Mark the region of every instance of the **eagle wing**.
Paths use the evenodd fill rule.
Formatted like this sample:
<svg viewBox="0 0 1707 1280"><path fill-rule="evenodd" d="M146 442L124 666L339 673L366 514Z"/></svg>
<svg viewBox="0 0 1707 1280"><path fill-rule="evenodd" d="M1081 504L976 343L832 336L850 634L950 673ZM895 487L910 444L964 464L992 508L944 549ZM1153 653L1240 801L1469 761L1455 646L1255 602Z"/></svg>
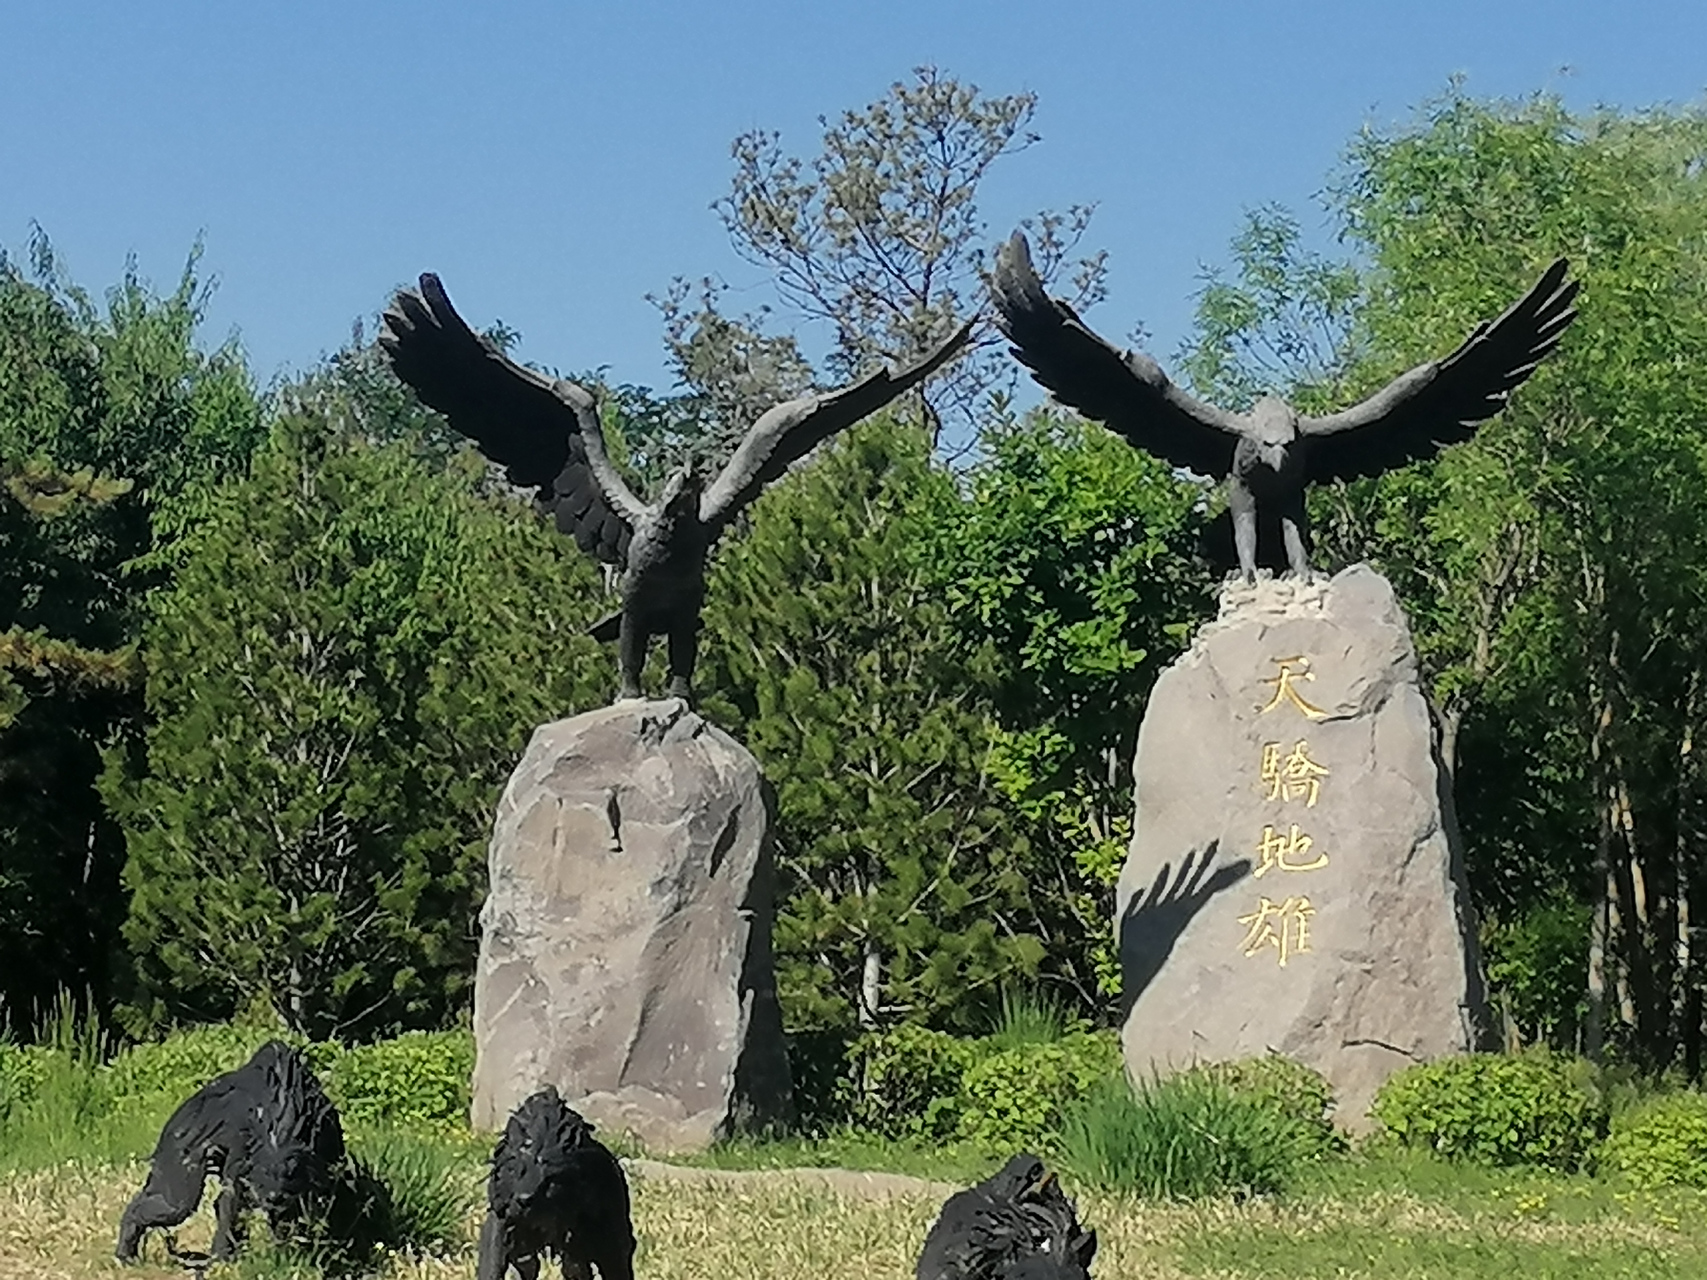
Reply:
<svg viewBox="0 0 1707 1280"><path fill-rule="evenodd" d="M1577 312L1572 305L1580 283L1567 278L1568 262L1561 258L1553 263L1530 290L1495 321L1481 323L1458 349L1442 360L1425 363L1400 376L1356 406L1322 418L1300 418L1300 433L1310 438L1307 454L1307 478L1313 482L1376 474L1436 455L1443 447L1469 439L1481 423L1503 410L1511 394L1555 348Z"/></svg>
<svg viewBox="0 0 1707 1280"><path fill-rule="evenodd" d="M771 482L783 475L789 466L825 440L866 417L927 378L965 346L973 327L970 321L928 355L895 374L883 369L856 383L827 394L805 396L774 406L759 417L701 500L700 516L712 534L721 529Z"/></svg>
<svg viewBox="0 0 1707 1280"><path fill-rule="evenodd" d="M436 275L422 274L419 290L400 291L383 317L379 341L397 375L488 458L504 467L511 483L536 490L536 502L553 514L558 530L573 537L583 551L606 563L623 566L632 529L646 511L609 461L595 403L586 389L565 380L554 380L514 362L487 339L475 333L456 312Z"/></svg>
<svg viewBox="0 0 1707 1280"><path fill-rule="evenodd" d="M991 285L998 326L1013 345L1013 354L1032 371L1033 377L1063 404L1109 427L1133 444L1179 467L1220 479L1230 471L1234 446L1241 433L1238 416L1198 400L1174 385L1151 357L1137 352L1122 353L1091 331L1065 302L1047 296L1033 266L1025 236L1017 232L999 251Z"/></svg>

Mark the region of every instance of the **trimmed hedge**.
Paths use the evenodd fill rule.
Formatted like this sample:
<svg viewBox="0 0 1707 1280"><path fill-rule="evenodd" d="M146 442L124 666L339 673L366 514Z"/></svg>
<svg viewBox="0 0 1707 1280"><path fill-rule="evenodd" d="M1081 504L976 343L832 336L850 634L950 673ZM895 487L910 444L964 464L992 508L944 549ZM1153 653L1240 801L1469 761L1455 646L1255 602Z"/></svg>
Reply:
<svg viewBox="0 0 1707 1280"><path fill-rule="evenodd" d="M338 1054L331 1067L327 1087L347 1125L381 1124L438 1129L466 1126L469 1114L475 1046L470 1032L459 1030L442 1032L410 1032L393 1039L350 1048Z"/></svg>
<svg viewBox="0 0 1707 1280"><path fill-rule="evenodd" d="M313 1042L262 1027L221 1024L178 1030L160 1041L129 1046L95 1069L87 1085L102 1111L168 1111L214 1077L244 1064L265 1041L279 1038L302 1050L348 1125L358 1127L384 1125L442 1130L463 1127L467 1123L474 1058L473 1037L467 1030L407 1033L395 1039L347 1048L330 1042ZM0 1043L0 1120L13 1108L26 1105L35 1094L58 1050L44 1046L21 1047Z"/></svg>
<svg viewBox="0 0 1707 1280"><path fill-rule="evenodd" d="M849 1108L849 1120L857 1127L891 1138L947 1139L955 1132L959 1117L959 1098L962 1079L977 1055L977 1042L910 1024L860 1038L852 1047L849 1060L855 1085Z"/></svg>

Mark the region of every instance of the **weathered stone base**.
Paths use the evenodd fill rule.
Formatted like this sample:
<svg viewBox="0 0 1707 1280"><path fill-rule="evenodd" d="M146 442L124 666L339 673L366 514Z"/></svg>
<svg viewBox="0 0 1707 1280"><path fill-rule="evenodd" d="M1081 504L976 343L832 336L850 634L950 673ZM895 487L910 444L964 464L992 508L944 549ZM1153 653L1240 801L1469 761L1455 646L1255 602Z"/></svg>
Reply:
<svg viewBox="0 0 1707 1280"><path fill-rule="evenodd" d="M769 793L751 753L678 701L629 701L538 728L505 790L495 822L474 1005L477 1057L471 1118L477 1129L499 1129L518 1102L545 1083L554 1083L571 1105L608 1133L629 1133L654 1151L684 1151L788 1118L792 1099L772 966L773 876L769 855Z"/></svg>
<svg viewBox="0 0 1707 1280"><path fill-rule="evenodd" d="M1128 1071L1139 1079L1202 1061L1226 1060L1277 1051L1316 1067L1336 1086L1340 1124L1362 1130L1374 1092L1399 1067L1481 1047L1486 1037L1486 1005L1455 823L1407 625L1386 579L1364 564L1307 585L1286 579L1224 589L1220 615L1155 685L1136 745L1136 829L1116 898L1126 1009L1123 1043Z"/></svg>

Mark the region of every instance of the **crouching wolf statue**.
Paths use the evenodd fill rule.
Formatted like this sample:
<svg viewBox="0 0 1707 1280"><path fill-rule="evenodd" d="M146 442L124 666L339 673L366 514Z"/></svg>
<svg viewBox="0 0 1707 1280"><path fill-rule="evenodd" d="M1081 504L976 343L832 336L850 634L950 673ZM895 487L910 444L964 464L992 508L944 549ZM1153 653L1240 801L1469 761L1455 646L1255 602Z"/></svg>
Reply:
<svg viewBox="0 0 1707 1280"><path fill-rule="evenodd" d="M1019 1153L989 1179L949 1197L928 1236L916 1269L916 1280L1089 1280L1089 1269L1097 1249L1096 1232L1082 1228L1073 1203L1065 1194L1054 1174L1034 1154Z"/></svg>
<svg viewBox="0 0 1707 1280"><path fill-rule="evenodd" d="M211 1080L179 1106L166 1123L153 1154L146 1183L123 1212L116 1252L119 1261L135 1261L147 1229L172 1229L189 1218L201 1202L206 1177L217 1173L223 1185L215 1207L216 1227L210 1249L212 1259L231 1259L243 1239L242 1214L247 1208L261 1208L274 1235L283 1233L313 1211L317 1202L329 1195L346 1156L339 1115L300 1053L279 1041L270 1041L242 1066Z"/></svg>
<svg viewBox="0 0 1707 1280"><path fill-rule="evenodd" d="M554 1086L548 1085L526 1099L511 1116L494 1152L488 1184L489 1211L479 1237L478 1280L504 1280L512 1266L522 1280L538 1280L543 1252L557 1255L565 1280L591 1280L591 1267L596 1266L601 1280L632 1280L634 1247L628 1186L621 1166L609 1150L592 1136L595 1129L561 1099Z"/></svg>

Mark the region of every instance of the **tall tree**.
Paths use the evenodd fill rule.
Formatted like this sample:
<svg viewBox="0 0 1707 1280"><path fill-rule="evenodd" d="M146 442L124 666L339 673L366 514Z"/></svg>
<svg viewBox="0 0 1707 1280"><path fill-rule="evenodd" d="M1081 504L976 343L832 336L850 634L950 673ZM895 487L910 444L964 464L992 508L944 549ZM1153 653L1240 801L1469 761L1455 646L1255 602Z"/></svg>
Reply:
<svg viewBox="0 0 1707 1280"><path fill-rule="evenodd" d="M1406 127L1360 134L1330 195L1364 273L1353 331L1358 358L1323 381L1355 393L1440 348L1558 253L1584 281L1582 315L1562 351L1479 437L1431 466L1323 495L1321 522L1332 555L1371 551L1403 593L1429 673L1447 762L1458 780L1476 895L1500 926L1518 927L1531 911L1559 922L1558 900L1590 903L1584 1045L1597 1054L1608 1037L1651 1065L1700 1054L1699 976L1690 941L1703 828L1694 746L1699 730L1701 641L1688 620L1701 608L1703 346L1707 343L1707 201L1701 188L1707 117L1697 111L1572 114L1553 98L1478 103L1455 88ZM1525 834L1499 809L1520 791L1533 807Z"/></svg>
<svg viewBox="0 0 1707 1280"><path fill-rule="evenodd" d="M787 154L774 131L754 130L734 141L735 173L729 193L715 203L739 255L770 273L782 302L802 319L831 325L836 338L827 364L833 380L846 381L881 360L904 364L918 358L983 309L990 235L978 202L983 181L997 162L1034 144L1035 94L993 96L927 65L865 107L821 119L821 150L810 160ZM762 336L763 316L727 317L720 311L720 287L707 280L697 292L680 281L657 302L665 313L669 348L683 384L740 417L805 385L812 372L791 339ZM1013 374L993 329L983 331L974 351L928 389L930 417L939 429L945 417L966 433L987 392L1011 383ZM1092 214L1091 205L1024 218L1046 280L1071 270L1073 298L1084 307L1102 296L1104 254L1096 253L1069 264Z"/></svg>
<svg viewBox="0 0 1707 1280"><path fill-rule="evenodd" d="M0 498L0 633L6 636L10 714L0 728L0 866L8 883L10 926L0 934L0 1017L22 1032L59 987L103 1001L108 995L123 903L119 883L123 846L95 791L101 743L134 724L141 707L116 677L118 659L135 641L143 598L164 577L175 539L193 523L198 492L220 475L241 468L259 430L259 413L249 375L234 344L207 351L197 341L208 288L197 279L194 252L174 291L158 296L131 267L101 303L67 280L46 237L37 230L21 265L0 253L0 471L8 486Z"/></svg>
<svg viewBox="0 0 1707 1280"><path fill-rule="evenodd" d="M1584 281L1586 332L1575 336L1558 370L1544 370L1507 431L1489 441L1494 466L1472 454L1440 479L1460 490L1444 537L1475 548L1478 589L1459 595L1480 610L1514 578L1538 599L1523 614L1525 644L1554 639L1552 672L1581 745L1582 778L1595 803L1593 925L1588 945L1589 1051L1598 1051L1608 1025L1638 1058L1661 1066L1683 1041L1699 1041L1699 1011L1684 1028L1679 1017L1697 980L1689 953L1690 884L1701 855L1691 749L1702 708L1695 702L1704 648L1692 619L1706 602L1698 532L1707 518L1702 423L1707 401L1707 195L1700 172L1707 153L1707 116L1695 111L1574 116L1553 98L1483 105L1455 93L1432 107L1416 129L1361 140L1341 189L1350 230L1371 247L1380 273L1367 316L1370 332L1394 350L1417 332L1394 303L1426 294L1441 322L1459 322L1504 282L1557 252L1572 256ZM1473 681L1483 674L1482 624L1474 615L1455 629L1469 639L1457 661Z"/></svg>
<svg viewBox="0 0 1707 1280"><path fill-rule="evenodd" d="M776 945L784 1010L793 1027L873 1026L899 1019L963 1025L1002 978L1034 971L1043 951L1028 906L1024 833L1005 812L986 770L988 724L970 667L988 656L957 654L948 615L918 552L936 508L952 499L952 480L931 462L923 431L879 417L837 439L812 467L776 486L754 505L750 532L723 552L713 570L707 606L706 706L755 752L777 792L780 906Z"/></svg>
<svg viewBox="0 0 1707 1280"><path fill-rule="evenodd" d="M0 601L0 764L0 974L0 1027L24 1033L55 989L70 985L80 999L91 994L103 975L96 959L110 946L115 900L102 892L101 846L91 839L79 850L55 827L57 788L86 769L92 746L87 730L107 723L125 704L133 667L129 648L105 649L90 619L62 608L92 566L77 555L101 508L127 492L130 486L83 471L67 475L39 459L13 468L0 464ZM78 818L92 821L86 806Z"/></svg>
<svg viewBox="0 0 1707 1280"><path fill-rule="evenodd" d="M128 837L126 937L136 969L127 1020L138 1030L172 1019L221 1017L261 999L305 1034L359 1036L445 1023L467 999L492 802L534 723L598 703L604 681L595 647L580 629L595 606L593 577L550 533L515 507L481 498L473 466L439 470L402 443L375 448L316 418L283 418L246 479L221 490L174 583L155 600L144 637L150 726L138 757L112 760L103 788Z"/></svg>
<svg viewBox="0 0 1707 1280"><path fill-rule="evenodd" d="M1042 935L1048 943L1050 979L1069 985L1073 1000L1088 1012L1106 1013L1119 989L1112 931L1113 891L1131 836L1133 752L1143 703L1154 680L1211 606L1211 572L1193 554L1202 529L1203 489L1100 427L1052 410L1038 410L1016 421L998 416L983 432L983 461L969 472L965 492L936 526L929 560L963 646L1000 655L986 670L998 730L993 739L990 770L1005 797L1036 824L1030 879Z"/></svg>

